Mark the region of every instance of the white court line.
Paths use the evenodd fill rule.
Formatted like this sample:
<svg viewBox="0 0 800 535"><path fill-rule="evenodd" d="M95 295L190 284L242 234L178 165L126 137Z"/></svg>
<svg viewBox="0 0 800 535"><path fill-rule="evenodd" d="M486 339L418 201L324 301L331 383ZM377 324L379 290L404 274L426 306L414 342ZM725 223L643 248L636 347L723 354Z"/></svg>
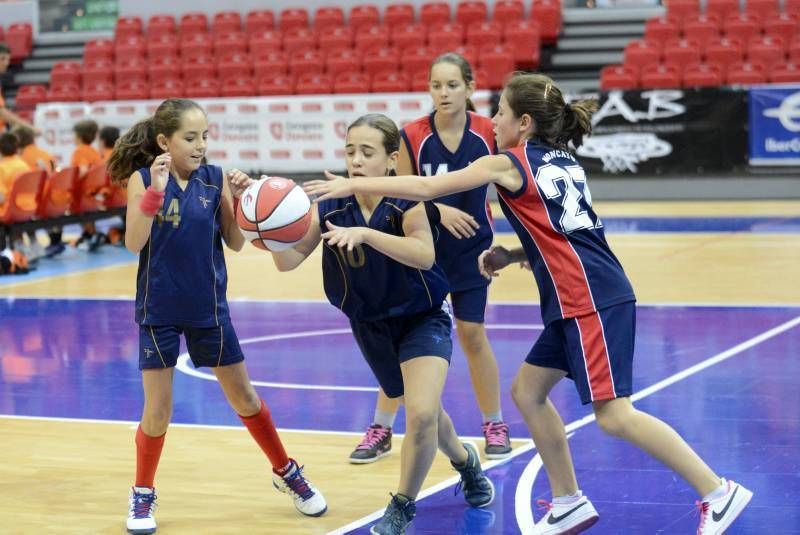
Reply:
<svg viewBox="0 0 800 535"><path fill-rule="evenodd" d="M653 394L671 385L732 357L788 330L800 325L800 315L763 333L730 348L650 386L631 396L631 401L637 401ZM352 530L363 526L381 517L384 509L380 509L339 529L332 531L327 535L340 535ZM501 463L511 462L510 460L531 450L536 446L530 442L513 450L510 456L500 461L495 461L483 464L485 471ZM592 413L565 426L565 432L570 433L595 421L596 416ZM453 477L420 493L418 501L457 482L458 477ZM535 478L535 473L529 476L531 487ZM523 506L515 502L515 510L519 510ZM524 506L530 508L530 503L526 502ZM517 497L522 493L516 492ZM525 528L522 533L527 533Z"/></svg>

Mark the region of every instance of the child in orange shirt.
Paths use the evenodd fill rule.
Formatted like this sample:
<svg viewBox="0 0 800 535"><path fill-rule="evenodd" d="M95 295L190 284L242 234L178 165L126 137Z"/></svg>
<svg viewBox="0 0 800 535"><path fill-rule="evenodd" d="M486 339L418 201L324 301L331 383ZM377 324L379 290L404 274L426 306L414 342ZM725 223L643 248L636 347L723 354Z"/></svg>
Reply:
<svg viewBox="0 0 800 535"><path fill-rule="evenodd" d="M73 131L75 135L76 148L73 152L70 165L79 168L81 177L93 166L104 162L101 154L92 146L98 134L98 125L93 119L80 121L73 126ZM74 245L84 250L95 251L103 242L105 237L96 231L94 222L83 223L83 233Z"/></svg>
<svg viewBox="0 0 800 535"><path fill-rule="evenodd" d="M53 155L36 145L34 138L34 130L25 126L17 126L12 131L19 141L19 149L21 158L26 162L31 169L40 169L50 173L54 171L56 167L56 161Z"/></svg>
<svg viewBox="0 0 800 535"><path fill-rule="evenodd" d="M28 165L18 152L18 138L12 133L3 133L0 137L0 214L4 213L13 182L21 175L35 169ZM25 247L20 234L12 234L13 249L22 252L31 261L41 255L42 250L41 245L35 250ZM35 242L35 235L31 231L28 235L32 246ZM0 244L1 249L5 244L5 238Z"/></svg>
<svg viewBox="0 0 800 535"><path fill-rule="evenodd" d="M120 132L119 128L111 126L105 126L100 129L98 136L100 152L103 161L107 162L113 150L115 143L120 136Z"/></svg>

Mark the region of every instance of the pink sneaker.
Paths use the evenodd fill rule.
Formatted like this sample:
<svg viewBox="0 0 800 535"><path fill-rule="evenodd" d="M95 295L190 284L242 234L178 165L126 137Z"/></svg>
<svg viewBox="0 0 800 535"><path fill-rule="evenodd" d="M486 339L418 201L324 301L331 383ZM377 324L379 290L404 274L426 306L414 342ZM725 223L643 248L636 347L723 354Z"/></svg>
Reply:
<svg viewBox="0 0 800 535"><path fill-rule="evenodd" d="M508 427L504 422L485 422L482 426L482 431L485 438L485 453L487 458L492 459L501 459L506 457L510 454L512 450L510 442Z"/></svg>
<svg viewBox="0 0 800 535"><path fill-rule="evenodd" d="M349 457L349 462L353 464L364 464L373 463L391 452L391 444L392 432L391 428L385 428L378 424L373 424L367 430L365 435L359 444Z"/></svg>

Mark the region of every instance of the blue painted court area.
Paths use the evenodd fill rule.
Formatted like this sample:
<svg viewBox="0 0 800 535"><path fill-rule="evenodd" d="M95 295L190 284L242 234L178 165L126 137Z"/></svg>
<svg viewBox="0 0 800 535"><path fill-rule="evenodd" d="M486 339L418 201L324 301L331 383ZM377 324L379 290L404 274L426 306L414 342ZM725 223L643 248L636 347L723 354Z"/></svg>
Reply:
<svg viewBox="0 0 800 535"><path fill-rule="evenodd" d="M674 426L721 475L738 480L756 492L752 503L729 533L800 534L800 388L800 307L710 307L644 306L639 308L635 378L637 406L662 418ZM141 416L142 394L137 362L138 339L131 301L120 300L0 299L0 414L133 421ZM347 328L343 314L324 302L231 302L231 312L251 374L280 428L362 432L373 414L375 382ZM660 465L623 442L604 436L581 404L571 382L562 381L551 396L572 434L570 441L581 487L599 509L601 520L591 532L599 534L693 533L696 527L693 490ZM469 509L450 485L420 499L412 533L515 534L537 500L550 498L546 478L534 449L519 448L514 457L488 470L497 490L496 501L486 510ZM528 438L528 432L510 397L511 380L542 327L537 305L489 305L487 325L500 368L504 412L514 438ZM206 371L189 368L175 376L175 422L240 426L239 421ZM480 420L463 355L456 348L443 400L460 435L479 436ZM366 527L350 526L357 533L367 533ZM402 415L395 430L404 431Z"/></svg>

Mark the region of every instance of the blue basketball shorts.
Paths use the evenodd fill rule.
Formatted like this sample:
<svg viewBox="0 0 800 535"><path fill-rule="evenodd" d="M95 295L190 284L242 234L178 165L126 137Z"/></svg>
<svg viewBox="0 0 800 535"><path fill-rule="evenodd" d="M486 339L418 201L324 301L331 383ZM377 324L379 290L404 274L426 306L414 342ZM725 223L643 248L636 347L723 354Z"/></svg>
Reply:
<svg viewBox="0 0 800 535"><path fill-rule="evenodd" d="M453 314L458 320L476 323L484 323L484 319L488 296L488 287L487 285L460 291L454 291L450 293L450 299L452 304Z"/></svg>
<svg viewBox="0 0 800 535"><path fill-rule="evenodd" d="M242 362L244 358L236 333L231 323L227 322L223 325L205 328L190 327L171 325L140 325L139 369L168 368L176 366L180 350L180 334L184 334L188 351L194 367L216 367Z"/></svg>
<svg viewBox="0 0 800 535"><path fill-rule="evenodd" d="M441 357L449 363L452 352L451 334L452 330L451 318L445 309L438 307L422 313L385 319L376 321L351 321L351 328L356 341L364 357L387 396L391 398L402 396L404 392L401 363L417 357L430 356Z"/></svg>
<svg viewBox="0 0 800 535"><path fill-rule="evenodd" d="M636 314L634 301L605 308L581 317L557 320L546 327L537 340L525 360L528 364L567 371L567 377L574 381L583 404L632 395L632 371L635 337Z"/></svg>

